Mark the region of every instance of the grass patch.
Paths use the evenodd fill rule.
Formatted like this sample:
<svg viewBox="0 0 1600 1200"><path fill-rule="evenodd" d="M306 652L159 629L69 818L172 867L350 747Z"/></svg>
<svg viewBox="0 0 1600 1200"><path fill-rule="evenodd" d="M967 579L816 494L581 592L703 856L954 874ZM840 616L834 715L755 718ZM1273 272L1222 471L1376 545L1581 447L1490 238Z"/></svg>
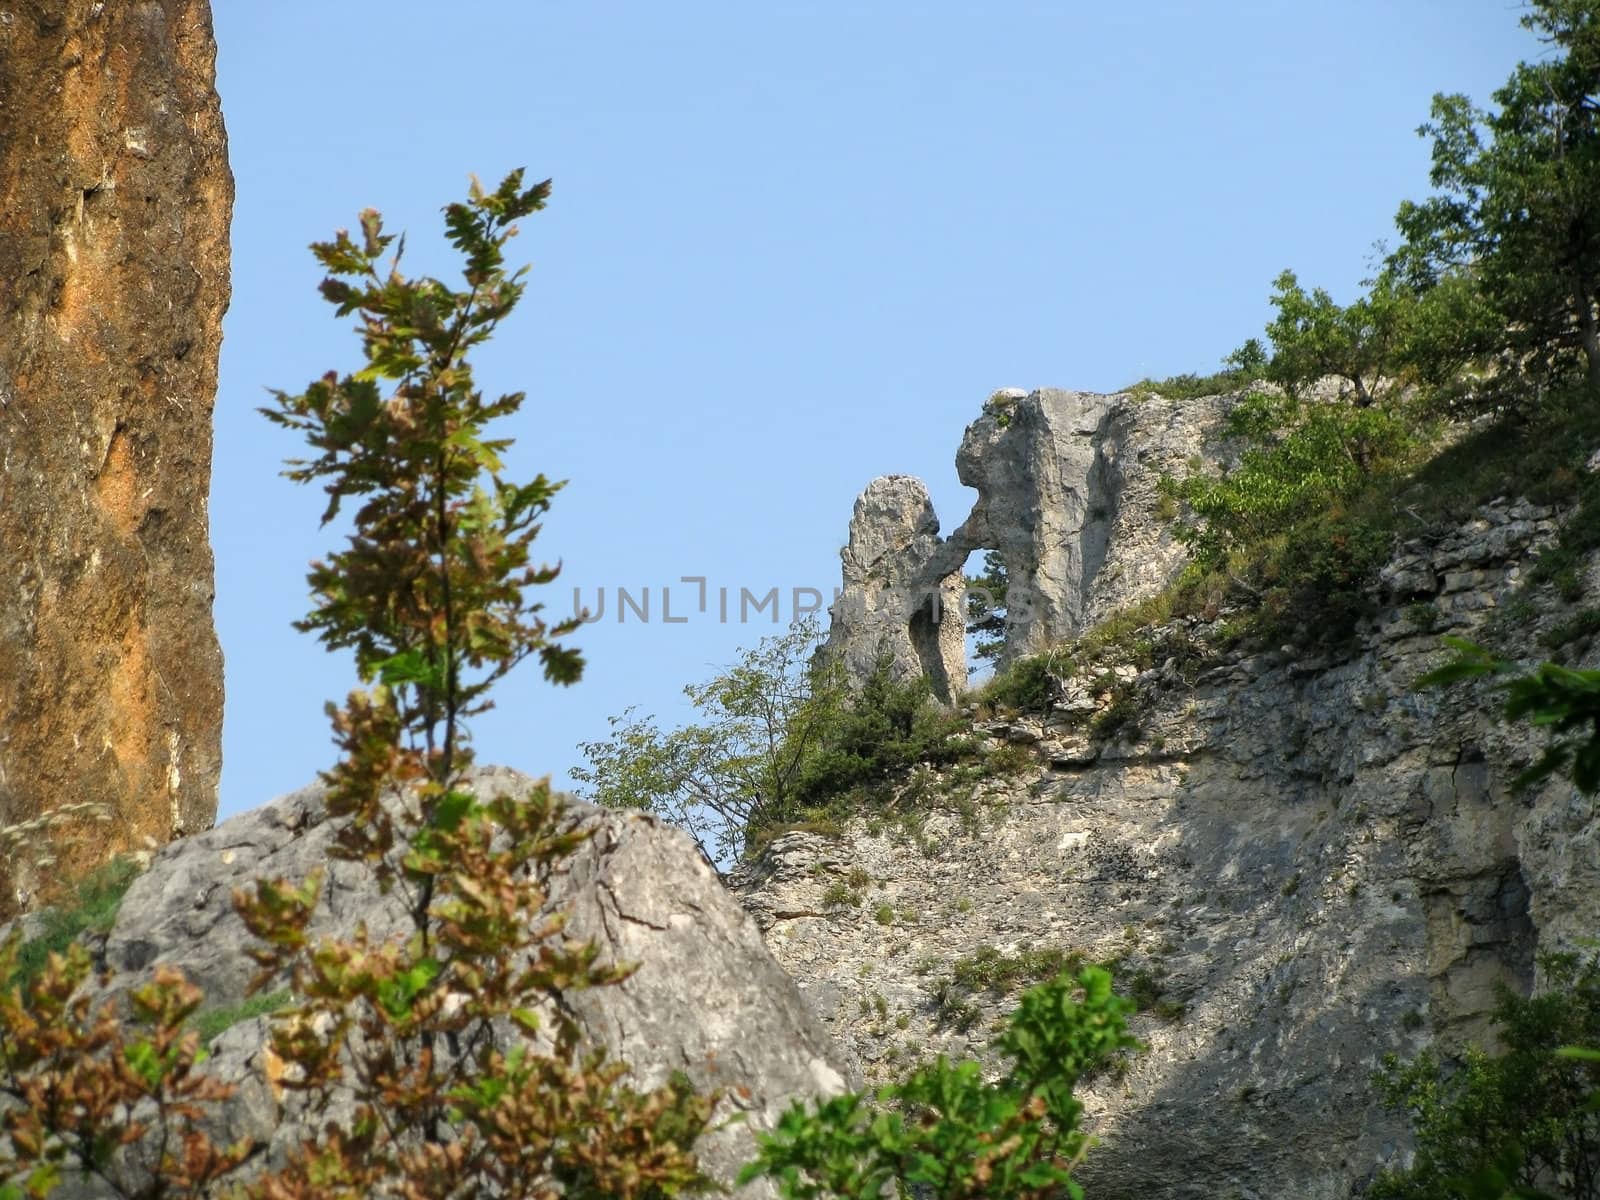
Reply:
<svg viewBox="0 0 1600 1200"><path fill-rule="evenodd" d="M1260 369L1242 370L1232 368L1207 375L1185 373L1158 380L1145 378L1121 390L1125 393L1140 398L1152 397L1177 400L1189 400L1234 393L1248 388L1261 374Z"/></svg>
<svg viewBox="0 0 1600 1200"><path fill-rule="evenodd" d="M131 859L120 857L99 868L77 884L71 902L41 910L42 931L19 948L16 971L6 984L24 989L42 973L52 953L64 954L70 945L86 934L104 935L110 933L124 895L142 869Z"/></svg>
<svg viewBox="0 0 1600 1200"><path fill-rule="evenodd" d="M957 986L970 992L985 991L1003 995L1055 977L1064 971L1077 971L1085 962L1081 953L1053 947L1022 951L1016 954L1007 954L992 946L983 946L972 955L956 960L951 966L950 978Z"/></svg>
<svg viewBox="0 0 1600 1200"><path fill-rule="evenodd" d="M285 988L269 993L265 993L250 997L239 1004L214 1008L197 1013L190 1021L191 1026L198 1034L202 1045L208 1044L226 1030L241 1022L270 1014L288 1005L293 997L290 989Z"/></svg>

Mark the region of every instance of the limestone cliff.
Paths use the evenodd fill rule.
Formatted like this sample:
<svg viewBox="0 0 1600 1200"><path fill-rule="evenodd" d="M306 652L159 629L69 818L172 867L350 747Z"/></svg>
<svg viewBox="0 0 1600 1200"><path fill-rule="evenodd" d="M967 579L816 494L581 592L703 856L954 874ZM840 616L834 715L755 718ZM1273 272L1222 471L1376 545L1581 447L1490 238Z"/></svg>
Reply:
<svg viewBox="0 0 1600 1200"><path fill-rule="evenodd" d="M1520 796L1510 782L1538 745L1530 732L1503 724L1492 695L1469 688L1415 692L1412 683L1442 660L1441 633L1464 634L1524 660L1544 657L1540 636L1573 616L1575 607L1528 583L1527 563L1556 535L1563 513L1508 499L1486 506L1471 521L1400 546L1382 577L1378 613L1337 658L1224 649L1226 613L1189 616L1146 631L1144 661L1099 661L1059 683L1046 713L974 715L979 731L1022 768L980 781L928 773L908 780L894 813L850 820L839 838L794 832L775 841L737 885L777 957L873 1083L932 1053L984 1054L994 1020L1032 977L1073 961L1117 960L1120 988L1140 998L1136 1030L1151 1050L1086 1089L1090 1125L1103 1139L1082 1172L1091 1196L1344 1198L1407 1152L1407 1129L1378 1105L1369 1080L1382 1055L1484 1038L1497 984L1525 993L1537 985L1536 952L1579 949L1600 925L1600 828L1595 801L1561 781ZM1011 425L997 428L993 410L968 431L962 456L983 463L1012 438L1009 473L978 501L986 541L1051 568L1024 581L1049 593L1021 637L1067 634L1164 582L1181 557L1149 515L1156 473L1171 456L1226 451L1205 432L1226 399L1140 411L1130 399L1017 397ZM1062 540L1053 555L1026 550L1046 527ZM1053 474L1040 446L1065 444ZM1135 715L1095 725L1115 702ZM1581 643L1571 648L1580 664L1600 657ZM1600 587L1600 566L1591 561L1585 591ZM1030 521L1040 502L1062 505Z"/></svg>
<svg viewBox="0 0 1600 1200"><path fill-rule="evenodd" d="M1064 641L1117 608L1160 590L1184 561L1184 550L1155 516L1159 475L1182 472L1192 460L1212 465L1229 455L1221 427L1230 398L1185 401L1045 389L1026 394L1014 389L996 392L963 437L956 459L959 480L980 494L972 512L947 539L938 538L939 524L922 482L904 475L874 480L858 499L843 557L843 579L824 653L838 659L859 679L885 654L898 675L927 674L937 697L950 702L965 688L963 568L975 550L998 550L1009 573L1004 661Z"/></svg>
<svg viewBox="0 0 1600 1200"><path fill-rule="evenodd" d="M206 508L221 318L228 299L228 231L233 189L214 78L215 50L206 0L161 0L132 4L77 0L24 0L0 13L0 651L0 849L0 914L29 898L52 876L76 873L115 852L207 828L216 814L222 703L221 659L211 617L213 574Z"/></svg>

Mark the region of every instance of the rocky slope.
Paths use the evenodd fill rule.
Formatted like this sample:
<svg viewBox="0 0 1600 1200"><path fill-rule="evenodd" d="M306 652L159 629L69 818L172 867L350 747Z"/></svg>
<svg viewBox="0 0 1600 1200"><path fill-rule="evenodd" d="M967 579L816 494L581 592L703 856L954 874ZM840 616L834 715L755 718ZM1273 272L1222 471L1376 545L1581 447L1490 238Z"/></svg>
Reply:
<svg viewBox="0 0 1600 1200"><path fill-rule="evenodd" d="M599 943L603 961L640 964L624 984L565 997L590 1038L629 1063L640 1086L655 1087L680 1069L704 1089L725 1089L721 1117L740 1116L700 1141L702 1163L716 1178L729 1183L753 1153L753 1130L769 1129L793 1097L836 1093L849 1081L848 1069L764 946L754 924L683 835L648 816L605 811L574 803L569 817L593 833L551 885L551 906L570 911L569 936ZM257 967L245 954L253 940L231 908L231 891L258 877L299 879L326 868L323 903L310 934L348 937L362 921L376 939L408 929L400 894L379 895L364 867L328 859L337 824L325 818L320 787L311 786L162 849L126 893L111 932L92 943L115 993L136 985L160 962L178 965L206 994L206 1009L236 1007ZM267 1052L268 1017L253 1017L233 1025L214 1039L206 1069L239 1088L215 1125L219 1140L249 1137L261 1162L277 1162L320 1122L273 1082ZM484 794L518 789L533 781L513 771L491 767L475 772L468 785ZM775 1194L759 1183L734 1193L748 1198Z"/></svg>
<svg viewBox="0 0 1600 1200"><path fill-rule="evenodd" d="M0 563L0 891L0 917L56 874L79 874L115 852L206 828L214 818L220 761L222 667L211 615L213 565L207 530L211 429L222 313L227 303L232 182L214 77L215 50L206 0L111 4L81 0L46 0L9 7L0 18Z"/></svg>
<svg viewBox="0 0 1600 1200"><path fill-rule="evenodd" d="M1463 633L1527 658L1544 657L1537 635L1571 614L1551 595L1528 592L1526 563L1555 533L1561 513L1501 500L1458 529L1404 546L1383 576L1383 611L1337 661L1275 653L1115 666L1098 683L1075 677L1058 686L1049 713L981 720L979 727L1022 764L1018 774L911 780L896 817L856 818L837 839L802 832L779 838L737 884L776 956L870 1081L887 1080L922 1055L982 1053L995 1018L1031 979L1076 960L1117 960L1121 987L1141 1000L1137 1028L1151 1050L1089 1088L1090 1125L1103 1137L1083 1176L1095 1197L1345 1197L1408 1151L1404 1126L1377 1106L1368 1080L1384 1054L1483 1037L1498 984L1525 992L1537 984L1536 952L1579 948L1600 924L1600 827L1593 802L1562 782L1516 796L1509 783L1535 749L1526 732L1504 726L1482 690L1411 691L1414 680L1441 660L1440 633ZM1113 532L1098 573L1075 593L1083 615L1135 598L1172 567L1150 524L1132 518L1125 547ZM1112 701L1111 682L1138 711L1111 739L1093 736L1089 719ZM1214 642L1221 623L1189 618L1150 636L1173 647ZM1124 454L1116 499L1151 493L1150 473Z"/></svg>

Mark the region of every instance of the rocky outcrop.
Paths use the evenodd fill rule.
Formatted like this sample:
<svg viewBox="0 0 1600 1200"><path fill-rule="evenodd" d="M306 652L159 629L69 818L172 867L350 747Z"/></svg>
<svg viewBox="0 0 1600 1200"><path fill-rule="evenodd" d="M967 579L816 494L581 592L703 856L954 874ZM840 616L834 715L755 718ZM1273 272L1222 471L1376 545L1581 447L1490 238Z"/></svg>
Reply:
<svg viewBox="0 0 1600 1200"><path fill-rule="evenodd" d="M724 1088L723 1117L742 1116L701 1140L700 1153L708 1172L729 1183L754 1152L753 1131L770 1129L793 1097L834 1093L846 1086L849 1071L764 945L754 924L683 834L650 817L573 804L568 816L592 835L563 865L551 886L550 906L571 912L567 935L600 943L603 961L637 963L639 969L623 984L565 997L590 1037L630 1064L639 1085L656 1086L681 1069L703 1088ZM258 877L304 878L314 869L326 870L323 898L311 935L349 936L362 921L376 940L409 928L400 892L380 895L364 867L328 858L338 823L325 819L321 788L311 786L163 848L126 893L112 931L97 948L116 991L131 986L161 962L176 964L205 991L207 1009L238 1005L256 968L244 953L253 941L232 909L231 891ZM239 1087L218 1124L218 1136L253 1138L263 1161L275 1161L311 1132L311 1119L267 1076L267 1018L252 1018L227 1029L212 1045L206 1069ZM474 772L469 785L481 794L514 791L533 782L516 772L492 768ZM772 1194L762 1184L735 1193L753 1198Z"/></svg>
<svg viewBox="0 0 1600 1200"><path fill-rule="evenodd" d="M0 564L0 832L0 913L31 897L48 878L75 874L116 851L206 828L215 817L220 758L222 665L211 616L213 573L206 508L221 318L228 299L228 232L233 188L214 78L214 47L206 0L110 4L87 0L37 0L0 12Z"/></svg>
<svg viewBox="0 0 1600 1200"><path fill-rule="evenodd" d="M1222 432L1231 397L1177 402L1153 396L1109 395L1047 389L1026 393L1013 389L995 393L963 436L956 460L959 480L979 493L970 515L947 539L938 540L939 524L920 481L902 475L875 479L856 503L827 649L859 680L886 647L901 674L923 670L941 699L954 699L966 686L965 657L953 649L965 611L948 601L961 593L964 565L976 550L998 550L1007 568L1005 662L1069 638L1117 609L1162 589L1185 561L1183 548L1158 516L1160 477L1226 460L1228 448Z"/></svg>
<svg viewBox="0 0 1600 1200"><path fill-rule="evenodd" d="M1501 722L1493 694L1470 688L1412 691L1417 676L1442 661L1441 633L1462 634L1529 660L1546 655L1541 636L1574 615L1554 594L1529 591L1524 564L1555 532L1559 513L1522 503L1496 502L1463 527L1402 546L1384 575L1385 603L1353 651L1335 660L1278 652L1222 655L1198 673L1175 671L1171 661L1115 672L1141 710L1116 738L1095 737L1075 695L1045 714L979 723L994 741L1032 750L1027 770L945 790L934 776L917 783L902 820L854 819L837 839L799 832L776 840L739 885L779 961L797 978L811 1006L876 1084L933 1052L986 1055L992 1024L1033 972L1074 960L1117 961L1120 989L1142 1000L1135 1027L1150 1051L1087 1086L1088 1123L1103 1139L1082 1170L1090 1195L1344 1198L1407 1151L1406 1126L1379 1106L1369 1079L1385 1052L1411 1054L1433 1042L1447 1052L1490 1033L1486 1017L1501 984L1525 993L1538 982L1537 951L1582 949L1600 923L1600 812L1564 781L1518 796L1510 782L1539 746L1534 732ZM1196 617L1150 633L1154 641L1207 643L1223 624ZM1576 644L1573 661L1593 665L1600 650ZM1600 566L1590 564L1587 587L1600 586Z"/></svg>
<svg viewBox="0 0 1600 1200"><path fill-rule="evenodd" d="M916 478L896 474L873 480L856 501L847 544L841 552L844 584L833 606L830 637L821 650L823 657L840 663L852 679L863 680L885 660L895 681L927 676L936 696L947 702L964 689L966 678L965 652L964 583L959 561L952 570L946 545L939 540L939 524L924 483Z"/></svg>

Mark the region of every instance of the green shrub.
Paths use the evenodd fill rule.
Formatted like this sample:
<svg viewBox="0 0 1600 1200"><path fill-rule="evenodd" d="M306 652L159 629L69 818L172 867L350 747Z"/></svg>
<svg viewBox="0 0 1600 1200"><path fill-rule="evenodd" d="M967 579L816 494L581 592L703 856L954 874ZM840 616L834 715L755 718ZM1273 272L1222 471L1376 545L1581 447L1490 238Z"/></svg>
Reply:
<svg viewBox="0 0 1600 1200"><path fill-rule="evenodd" d="M1187 1008L1185 1003L1167 996L1161 973L1145 968L1134 973L1128 980L1126 985L1128 997L1138 1013L1149 1013L1170 1024L1179 1020L1186 1014Z"/></svg>
<svg viewBox="0 0 1600 1200"><path fill-rule="evenodd" d="M1075 972L1083 965L1082 953L1051 947L1024 950L1014 954L1008 954L991 945L981 947L971 955L962 957L951 964L950 978L956 986L970 992L984 990L997 994L1007 994L1019 987L1034 984L1066 972Z"/></svg>
<svg viewBox="0 0 1600 1200"><path fill-rule="evenodd" d="M889 661L882 660L856 693L834 713L817 738L817 749L802 766L794 792L799 803L824 808L882 785L918 764L945 765L976 754L977 746L964 722L932 701L930 684L924 677L900 682L894 679Z"/></svg>
<svg viewBox="0 0 1600 1200"><path fill-rule="evenodd" d="M859 906L862 900L861 893L844 881L840 880L832 883L825 889L821 898L821 903L825 909L846 908L854 908Z"/></svg>
<svg viewBox="0 0 1600 1200"><path fill-rule="evenodd" d="M1424 633L1432 631L1440 618L1439 610L1431 601L1421 601L1406 606L1404 616L1419 632Z"/></svg>
<svg viewBox="0 0 1600 1200"><path fill-rule="evenodd" d="M782 635L765 638L707 680L682 689L701 719L666 731L652 718L629 710L610 719L611 736L580 745L589 765L573 770L587 797L602 806L654 812L688 832L708 859L718 861L753 852L752 838L764 844L775 832L808 820L803 811L818 805L799 791L803 773L850 697L841 670L813 663L823 633L815 621L807 618Z"/></svg>
<svg viewBox="0 0 1600 1200"><path fill-rule="evenodd" d="M1375 1083L1386 1107L1409 1118L1416 1138L1416 1156L1410 1168L1383 1173L1367 1194L1375 1200L1471 1200L1477 1196L1498 1197L1515 1187L1519 1196L1554 1187L1561 1197L1590 1200L1600 1195L1600 1109L1588 1099L1600 1084L1600 1063L1557 1054L1563 1046L1600 1046L1600 961L1569 955L1545 955L1541 960L1548 990L1527 1000L1503 988L1492 1017L1504 1051L1496 1056L1471 1048L1457 1067L1449 1067L1428 1051L1407 1062L1388 1055Z"/></svg>
<svg viewBox="0 0 1600 1200"><path fill-rule="evenodd" d="M1022 744L1008 743L989 752L985 757L982 764L985 771L994 775L1014 775L1026 772L1038 764L1038 758L1034 751Z"/></svg>
<svg viewBox="0 0 1600 1200"><path fill-rule="evenodd" d="M1384 408L1301 401L1290 398L1255 392L1240 402L1230 418L1234 431L1251 442L1235 468L1223 475L1193 475L1181 483L1181 495L1197 518L1177 532L1201 565L1215 566L1226 562L1230 554L1296 531L1298 526L1369 487L1373 474L1402 464L1415 443L1415 433L1399 413Z"/></svg>
<svg viewBox="0 0 1600 1200"><path fill-rule="evenodd" d="M1127 1002L1113 995L1109 973L1088 967L1074 980L1065 974L1024 994L996 1044L1009 1065L998 1082L985 1084L977 1061L954 1064L942 1055L871 1098L856 1091L814 1104L793 1104L772 1133L758 1135L761 1153L740 1174L741 1185L762 1177L774 1181L783 1200L807 1200L827 1196L866 1198L893 1193L953 1200L958 1197L1028 1200L1083 1195L1070 1173L1091 1142L1079 1126L1083 1106L1072 1093L1080 1080L1140 1045L1126 1031Z"/></svg>
<svg viewBox="0 0 1600 1200"><path fill-rule="evenodd" d="M986 683L975 696L977 703L996 709L1023 712L1041 712L1047 708L1054 695L1059 681L1071 677L1073 669L1070 659L1058 650L1016 660Z"/></svg>
<svg viewBox="0 0 1600 1200"><path fill-rule="evenodd" d="M1137 688L1132 683L1117 681L1109 689L1109 702L1092 718L1090 730L1097 737L1106 739L1121 738L1131 741L1138 741L1142 733L1141 724L1144 714Z"/></svg>

